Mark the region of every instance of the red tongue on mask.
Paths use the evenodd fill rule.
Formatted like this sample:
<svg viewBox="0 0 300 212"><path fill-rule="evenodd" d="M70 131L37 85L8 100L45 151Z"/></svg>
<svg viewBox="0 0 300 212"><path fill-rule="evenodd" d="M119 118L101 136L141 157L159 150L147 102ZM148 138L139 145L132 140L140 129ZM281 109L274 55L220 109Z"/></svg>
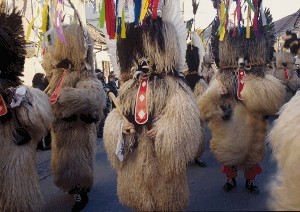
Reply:
<svg viewBox="0 0 300 212"><path fill-rule="evenodd" d="M244 80L243 80L246 74L244 70L243 69L239 69L238 72L238 85L237 96L239 100L242 100L241 92L242 92L244 85Z"/></svg>
<svg viewBox="0 0 300 212"><path fill-rule="evenodd" d="M286 80L290 80L289 79L288 73L286 68L284 68L284 76Z"/></svg>
<svg viewBox="0 0 300 212"><path fill-rule="evenodd" d="M1 94L0 97L0 116L2 116L6 115L7 111L6 103L5 102Z"/></svg>
<svg viewBox="0 0 300 212"><path fill-rule="evenodd" d="M144 124L148 121L148 117L147 100L147 96L148 82L148 78L144 79L142 79L140 83L137 95L135 110L135 120L137 124Z"/></svg>

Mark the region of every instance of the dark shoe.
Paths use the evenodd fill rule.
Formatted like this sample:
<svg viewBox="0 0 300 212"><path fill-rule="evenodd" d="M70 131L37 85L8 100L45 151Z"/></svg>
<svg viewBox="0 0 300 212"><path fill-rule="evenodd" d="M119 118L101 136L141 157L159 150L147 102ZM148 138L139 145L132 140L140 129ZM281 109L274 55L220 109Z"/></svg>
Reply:
<svg viewBox="0 0 300 212"><path fill-rule="evenodd" d="M236 182L235 178L231 178L233 179L228 179L224 186L223 185L223 190L227 192L229 192L235 188L236 186Z"/></svg>
<svg viewBox="0 0 300 212"><path fill-rule="evenodd" d="M207 167L206 163L203 161L199 159L195 158L195 164L196 164L203 168Z"/></svg>
<svg viewBox="0 0 300 212"><path fill-rule="evenodd" d="M253 180L246 180L246 181L245 185L248 190L252 193L254 194L258 194L259 193L259 189L256 185L255 187Z"/></svg>
<svg viewBox="0 0 300 212"><path fill-rule="evenodd" d="M88 196L86 192L81 191L81 192L78 193L74 195L75 201L75 203L72 209L72 212L80 212L85 207L89 200Z"/></svg>
<svg viewBox="0 0 300 212"><path fill-rule="evenodd" d="M71 190L68 191L69 194L75 194L79 193L80 189L78 186L74 186Z"/></svg>

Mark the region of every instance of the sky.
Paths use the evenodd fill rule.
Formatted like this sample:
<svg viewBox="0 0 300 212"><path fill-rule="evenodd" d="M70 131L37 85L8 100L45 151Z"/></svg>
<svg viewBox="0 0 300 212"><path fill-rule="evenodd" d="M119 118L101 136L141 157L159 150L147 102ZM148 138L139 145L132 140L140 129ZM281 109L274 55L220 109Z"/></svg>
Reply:
<svg viewBox="0 0 300 212"><path fill-rule="evenodd" d="M275 21L286 16L295 13L299 8L300 10L300 0L263 0L263 6L267 8L270 8L271 13L273 16L273 20ZM212 1L210 0L197 0L198 2L200 1L199 7L196 16L196 28L204 28L209 25L215 16L216 15L216 11L213 7ZM189 20L193 17L192 6L192 0L181 0L181 2L184 1L184 8L185 20Z"/></svg>

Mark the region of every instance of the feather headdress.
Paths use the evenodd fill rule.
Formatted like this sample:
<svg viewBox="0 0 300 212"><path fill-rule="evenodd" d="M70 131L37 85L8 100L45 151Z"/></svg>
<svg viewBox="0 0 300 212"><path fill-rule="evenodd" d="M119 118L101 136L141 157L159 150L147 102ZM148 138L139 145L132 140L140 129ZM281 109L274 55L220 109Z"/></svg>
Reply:
<svg viewBox="0 0 300 212"><path fill-rule="evenodd" d="M154 61L156 73L166 73L179 72L186 68L185 61L186 42L185 40L187 35L183 18L180 9L180 0L157 0L151 1L147 0L135 2L134 15L134 22L132 18L125 18L125 13L133 14L133 12L128 11L130 8L125 1L121 0L115 6L113 0L106 0L104 5L106 9L117 8L119 12L115 12L117 18L110 17L106 17L106 26L108 35L113 39L116 32L117 36L117 48L116 55L122 74L131 74L131 68L137 64L140 58L148 58ZM123 9L120 9L120 4L124 5ZM117 26L114 26L115 22L110 20L116 20ZM123 13L119 14L121 10Z"/></svg>
<svg viewBox="0 0 300 212"><path fill-rule="evenodd" d="M25 48L25 40L22 22L22 18L19 11L18 13L15 8L10 12L5 12L5 8L3 4L0 7L0 53L1 57L0 62L0 83L2 88L15 87L22 83L20 77L24 75L22 74L24 67L26 51Z"/></svg>
<svg viewBox="0 0 300 212"><path fill-rule="evenodd" d="M242 57L246 59L249 64L252 65L252 71L261 70L261 67L265 65L273 59L275 36L274 25L272 21L272 17L269 10L262 10L262 0L252 0L248 6L248 12L253 9L255 11L252 22L254 24L251 26L247 24L247 26L242 25L241 16L240 0L237 0L237 9L236 7L237 15L238 23L231 26L229 26L228 14L225 13L215 18L212 28L212 39L211 37L212 48L216 63L219 67L219 69L229 69L233 70L237 68L237 59ZM222 10L220 4L224 4L224 2L219 0L213 2L215 4L219 11Z"/></svg>

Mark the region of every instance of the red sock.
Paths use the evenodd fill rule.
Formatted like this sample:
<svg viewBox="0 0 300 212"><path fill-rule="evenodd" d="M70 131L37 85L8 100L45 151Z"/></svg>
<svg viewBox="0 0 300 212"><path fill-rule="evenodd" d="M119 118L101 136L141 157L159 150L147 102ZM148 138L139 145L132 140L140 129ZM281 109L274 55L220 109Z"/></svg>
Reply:
<svg viewBox="0 0 300 212"><path fill-rule="evenodd" d="M227 177L228 178L230 178L231 179L236 177L237 175L237 170L236 170L231 166L223 166L221 170L223 174L224 173L225 173Z"/></svg>
<svg viewBox="0 0 300 212"><path fill-rule="evenodd" d="M247 180L254 180L256 176L260 174L261 172L262 174L262 169L259 164L257 164L255 165L250 168L245 170L245 176Z"/></svg>

